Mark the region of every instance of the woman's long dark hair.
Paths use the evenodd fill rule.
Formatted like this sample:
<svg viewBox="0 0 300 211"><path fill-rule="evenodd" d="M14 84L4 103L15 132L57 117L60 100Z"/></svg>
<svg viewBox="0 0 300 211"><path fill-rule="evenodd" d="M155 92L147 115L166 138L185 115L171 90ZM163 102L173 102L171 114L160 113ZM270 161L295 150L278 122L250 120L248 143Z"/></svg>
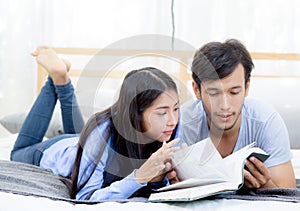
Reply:
<svg viewBox="0 0 300 211"><path fill-rule="evenodd" d="M102 188L108 186L113 182L121 179L125 177L135 169L140 167L145 160L163 144L154 140L147 140L143 134L142 122L143 120L143 112L152 105L153 101L161 94L165 91L170 90L178 91L175 83L172 78L162 71L151 67L130 71L125 77L121 87L118 100L112 106L105 110L95 114L89 119L81 133L78 145L78 149L71 175L72 182L71 189L71 198L75 198L77 193L83 188L90 178L99 162L103 154L104 150L108 150L109 155L105 162ZM83 158L88 160L88 165L84 166L80 165ZM105 130L100 130L105 123L107 125ZM92 194L91 192L85 199L89 199ZM175 131L171 138L172 140L175 135ZM94 136L90 140L89 136ZM82 178L86 178L83 182Z"/></svg>

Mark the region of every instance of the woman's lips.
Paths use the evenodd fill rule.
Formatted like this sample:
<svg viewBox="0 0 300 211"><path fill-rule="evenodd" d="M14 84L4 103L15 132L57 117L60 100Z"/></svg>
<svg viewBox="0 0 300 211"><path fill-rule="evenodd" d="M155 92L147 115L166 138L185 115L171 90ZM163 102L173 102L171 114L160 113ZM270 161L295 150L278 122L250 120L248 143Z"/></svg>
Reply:
<svg viewBox="0 0 300 211"><path fill-rule="evenodd" d="M169 130L162 132L167 135L171 135L173 132L173 130Z"/></svg>

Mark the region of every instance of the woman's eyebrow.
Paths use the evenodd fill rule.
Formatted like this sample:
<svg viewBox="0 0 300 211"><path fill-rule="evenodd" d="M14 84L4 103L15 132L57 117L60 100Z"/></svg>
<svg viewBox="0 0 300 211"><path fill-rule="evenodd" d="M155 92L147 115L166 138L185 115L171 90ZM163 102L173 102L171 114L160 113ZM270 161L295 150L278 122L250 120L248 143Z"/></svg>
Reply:
<svg viewBox="0 0 300 211"><path fill-rule="evenodd" d="M163 109L167 109L171 107L169 106L159 106L161 107L157 107L156 110ZM179 100L173 105L176 106L179 104Z"/></svg>
<svg viewBox="0 0 300 211"><path fill-rule="evenodd" d="M156 110L163 109L167 109L171 107L167 106L159 106L161 107L157 107Z"/></svg>

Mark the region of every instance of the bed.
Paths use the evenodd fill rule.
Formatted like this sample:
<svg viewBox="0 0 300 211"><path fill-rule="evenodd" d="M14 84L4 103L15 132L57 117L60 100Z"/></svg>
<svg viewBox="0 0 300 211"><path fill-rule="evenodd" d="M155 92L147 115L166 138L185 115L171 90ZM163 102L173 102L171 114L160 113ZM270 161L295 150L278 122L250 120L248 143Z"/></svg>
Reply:
<svg viewBox="0 0 300 211"><path fill-rule="evenodd" d="M67 58L73 63L70 75L76 87L76 94L85 118L88 118L91 114L108 106L116 99L118 87L126 73L125 69L133 69L148 64L165 70L172 75L178 84L181 96L182 103L189 99L194 98L190 87L191 75L189 68L193 52L189 51L162 51L118 50L114 49L108 50L73 48L55 48L56 51L65 58ZM102 209L123 210L224 210L264 210L273 207L279 210L283 209L296 210L300 210L300 196L295 200L290 199L285 200L272 197L258 200L253 198L244 199L236 197L219 197L199 200L192 202L186 202L160 203L148 202L143 199L136 199L120 201L108 201L96 203L80 203L63 199L58 197L47 197L47 195L38 195L9 191L1 189L0 194L1 209L6 210L40 210L42 206L49 210L98 210ZM8 115L1 117L0 134L0 161L5 164L9 159L9 153L19 130L26 115L26 111ZM297 112L300 107L294 101L289 113L284 104L279 103L267 95L270 102L275 104L287 124L291 139L291 146L294 157L293 164L296 178L300 178L300 147L297 139L300 135L295 125L294 121L300 118L300 112ZM300 55L284 54L251 53L253 58L259 60L300 60ZM47 138L54 136L62 132L62 128L59 115L56 113L46 134ZM272 77L265 75L254 75L252 80L256 80L258 84L262 85L270 81L266 79L279 80L289 78L292 80L299 80L299 78L286 76ZM45 73L38 65L37 93L38 93L46 77ZM258 87L254 87L252 95L257 95L265 99L266 93L258 92ZM108 60L115 61L114 65L95 61L95 56L99 56L101 61ZM107 68L99 70L98 66ZM289 89L291 87L287 86L283 88ZM5 170L2 164L2 168L1 171ZM123 58L131 58L131 60L125 59Z"/></svg>

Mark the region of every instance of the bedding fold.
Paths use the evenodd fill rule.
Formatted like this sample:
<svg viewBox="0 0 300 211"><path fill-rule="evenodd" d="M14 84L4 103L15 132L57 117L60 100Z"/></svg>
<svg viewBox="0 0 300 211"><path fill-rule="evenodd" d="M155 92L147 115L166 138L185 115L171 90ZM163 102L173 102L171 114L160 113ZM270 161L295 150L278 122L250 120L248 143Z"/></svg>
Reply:
<svg viewBox="0 0 300 211"><path fill-rule="evenodd" d="M76 204L95 204L108 201L90 201L70 199L68 188L62 180L63 178L45 169L33 165L11 161L4 160L0 160L0 192L5 192L29 196L44 197L54 200L60 200ZM297 188L289 189L280 189L258 190L251 190L241 189L240 191L224 193L207 198L212 200L217 199L235 199L257 201L276 201L300 203L300 181L297 179ZM113 200L116 202L147 202L147 198L135 198L120 200Z"/></svg>
<svg viewBox="0 0 300 211"><path fill-rule="evenodd" d="M256 200L263 201L276 201L289 202L300 203L300 195L299 180L297 180L297 188L278 188L274 189L254 190L247 190L243 189L239 191L226 193L224 194L213 196L212 199L238 199L243 200L258 201Z"/></svg>

